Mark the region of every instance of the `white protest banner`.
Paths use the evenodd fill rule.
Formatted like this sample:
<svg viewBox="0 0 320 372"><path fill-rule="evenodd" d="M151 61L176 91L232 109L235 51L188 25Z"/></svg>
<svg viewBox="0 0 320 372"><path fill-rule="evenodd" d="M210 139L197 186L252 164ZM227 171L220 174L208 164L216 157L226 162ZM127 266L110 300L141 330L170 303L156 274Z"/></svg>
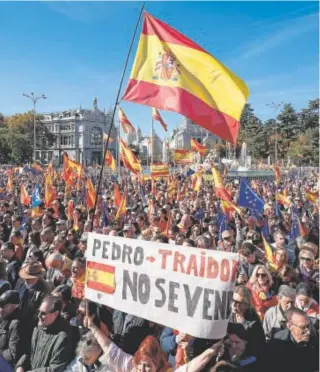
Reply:
<svg viewBox="0 0 320 372"><path fill-rule="evenodd" d="M88 234L86 289L85 294L87 299L91 300L172 328L196 337L210 339L217 339L225 336L235 282L238 265L238 255L236 254L139 240L116 237L93 233Z"/></svg>

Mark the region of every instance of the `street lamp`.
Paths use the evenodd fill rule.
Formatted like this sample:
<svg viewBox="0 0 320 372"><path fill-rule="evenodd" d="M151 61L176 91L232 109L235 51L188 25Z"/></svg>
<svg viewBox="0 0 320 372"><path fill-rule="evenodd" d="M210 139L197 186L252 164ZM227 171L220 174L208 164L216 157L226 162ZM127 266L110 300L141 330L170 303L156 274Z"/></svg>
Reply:
<svg viewBox="0 0 320 372"><path fill-rule="evenodd" d="M273 101L271 103L267 104L265 104L269 107L274 109L276 113L276 117L279 110L284 104L284 102L277 103ZM277 130L277 119L275 119L275 164L276 164L278 156L278 147Z"/></svg>
<svg viewBox="0 0 320 372"><path fill-rule="evenodd" d="M47 97L43 94L40 96L35 96L34 93L30 93L30 95L26 94L24 94L22 95L32 100L33 104L33 118L34 140L33 156L34 162L36 159L36 113L35 109L37 101L40 99L46 99Z"/></svg>

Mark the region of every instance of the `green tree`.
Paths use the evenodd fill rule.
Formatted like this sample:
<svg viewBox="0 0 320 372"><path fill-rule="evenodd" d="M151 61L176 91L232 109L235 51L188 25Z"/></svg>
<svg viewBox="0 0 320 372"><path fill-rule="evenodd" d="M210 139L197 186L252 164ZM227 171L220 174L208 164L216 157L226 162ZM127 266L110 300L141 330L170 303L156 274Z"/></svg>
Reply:
<svg viewBox="0 0 320 372"><path fill-rule="evenodd" d="M301 132L301 124L298 115L293 107L291 103L287 103L283 106L283 110L279 114L277 118L278 120L277 130L278 136L278 157L284 159L287 155L290 144L298 138L298 136Z"/></svg>
<svg viewBox="0 0 320 372"><path fill-rule="evenodd" d="M302 126L305 130L317 128L319 127L319 99L317 99L309 101L308 106L307 108L302 110L300 116L300 118Z"/></svg>
<svg viewBox="0 0 320 372"><path fill-rule="evenodd" d="M258 159L266 156L267 152L267 143L263 135L263 127L262 122L255 114L253 109L250 104L246 104L242 113L240 121L240 132L239 132L237 148L241 148L241 145L244 141L247 145L247 148L249 153L254 159Z"/></svg>

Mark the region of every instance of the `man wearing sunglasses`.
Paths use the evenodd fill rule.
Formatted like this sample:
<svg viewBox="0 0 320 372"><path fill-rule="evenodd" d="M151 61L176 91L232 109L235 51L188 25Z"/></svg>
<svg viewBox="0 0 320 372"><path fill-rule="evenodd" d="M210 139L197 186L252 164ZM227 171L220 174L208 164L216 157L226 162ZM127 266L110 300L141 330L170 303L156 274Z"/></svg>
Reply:
<svg viewBox="0 0 320 372"><path fill-rule="evenodd" d="M43 300L39 309L38 318L39 316L38 326L34 328L34 329L31 341L31 349L29 354L25 354L21 357L16 366L16 372L21 372L37 370L42 371L49 370L53 372L63 371L71 360L73 352L72 347L70 326L65 319L61 316L62 302L60 298L50 295Z"/></svg>

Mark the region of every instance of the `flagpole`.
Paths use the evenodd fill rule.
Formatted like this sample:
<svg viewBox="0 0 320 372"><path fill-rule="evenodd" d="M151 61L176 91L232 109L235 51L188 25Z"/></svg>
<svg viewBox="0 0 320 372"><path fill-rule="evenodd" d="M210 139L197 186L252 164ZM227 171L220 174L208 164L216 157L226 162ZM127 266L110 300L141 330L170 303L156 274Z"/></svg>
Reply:
<svg viewBox="0 0 320 372"><path fill-rule="evenodd" d="M109 141L112 129L114 125L114 120L117 107L119 103L119 99L123 83L124 78L128 64L131 52L136 35L142 14L144 10L145 2L143 2L140 11L135 27L130 46L128 51L120 81L118 90L113 110L111 123L110 126L107 141L105 146L103 159L102 166L100 172L97 186L96 195L93 213L93 218L91 222L90 231L92 231L93 227L94 218L97 205L98 196L100 192L101 182L103 175L103 171L105 162L104 161L109 145Z"/></svg>
<svg viewBox="0 0 320 372"><path fill-rule="evenodd" d="M152 117L152 126L151 141L151 167L153 164L153 160L154 144L154 140L153 136L154 132L154 121Z"/></svg>

